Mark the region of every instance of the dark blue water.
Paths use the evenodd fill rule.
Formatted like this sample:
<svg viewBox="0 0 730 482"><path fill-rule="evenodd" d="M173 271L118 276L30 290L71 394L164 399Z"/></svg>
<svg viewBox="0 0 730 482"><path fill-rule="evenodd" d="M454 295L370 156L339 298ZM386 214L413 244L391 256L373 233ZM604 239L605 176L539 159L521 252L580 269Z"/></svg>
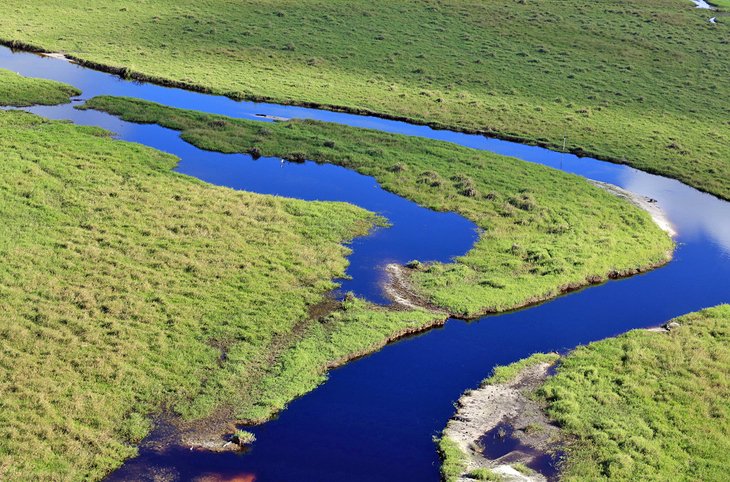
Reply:
<svg viewBox="0 0 730 482"><path fill-rule="evenodd" d="M147 449L109 478L113 480L138 479L155 467L174 473L183 481L205 476L211 480L318 481L438 480L438 460L431 437L440 431L454 411L453 403L465 389L475 387L495 365L509 363L538 351L566 351L583 344L637 328L655 326L684 313L730 301L730 204L671 180L622 166L519 144L373 118L276 105L233 102L228 99L124 81L59 61L0 50L0 66L29 75L63 80L84 90L84 97L101 94L130 95L171 105L242 117L262 113L287 117L306 117L438 139L518 157L608 183L657 199L678 232L676 257L669 265L649 273L585 289L531 308L468 322L450 320L445 327L395 343L376 353L333 371L328 382L291 404L278 419L252 429L258 440L247 454L193 452L183 448L160 453ZM245 157L204 153L176 139L176 134L155 126L135 126L119 122L96 112L80 118L66 108L33 109L53 117L73 116L76 121L106 125L124 137L178 154L184 159L178 170L215 183L270 193L280 193L310 199L346 199L367 207L375 196L385 202L370 207L394 221L396 196L356 189L363 198L339 198L338 189L349 191L350 183L374 186L374 181L338 168L284 165L273 159L253 167ZM359 258L358 250L372 238L362 238L353 243L351 274L359 279L358 263L383 264L380 258ZM420 245L403 241L401 259L419 258ZM363 287L361 292L377 300L380 292ZM450 245L451 233L433 245ZM434 236L433 225L425 224L422 231ZM395 226L374 233L378 236L399 228ZM470 223L460 227L472 233ZM435 254L460 251L450 248ZM471 234L457 237L464 242Z"/></svg>

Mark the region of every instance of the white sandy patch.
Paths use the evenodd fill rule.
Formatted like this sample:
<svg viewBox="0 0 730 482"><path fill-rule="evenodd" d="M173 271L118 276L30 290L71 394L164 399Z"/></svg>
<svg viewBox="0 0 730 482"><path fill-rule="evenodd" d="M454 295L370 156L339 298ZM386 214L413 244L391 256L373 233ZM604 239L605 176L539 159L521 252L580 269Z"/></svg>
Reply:
<svg viewBox="0 0 730 482"><path fill-rule="evenodd" d="M525 396L525 391L534 388L546 378L551 364L544 363L524 369L511 383L487 385L464 393L457 403L458 409L445 428L443 435L455 442L462 452L468 455L467 467L464 475L477 468L486 467L502 476L506 482L541 482L547 479L537 472L526 476L509 465L487 460L483 455L478 443L483 435L493 429L504 420L517 418L526 412L525 407L535 404ZM472 480L462 476L459 480L465 482Z"/></svg>
<svg viewBox="0 0 730 482"><path fill-rule="evenodd" d="M588 180L593 184L617 196L628 200L637 206L643 209L649 213L656 224L663 230L673 237L677 235L676 231L666 215L659 205L657 201L640 195L611 184L592 180Z"/></svg>

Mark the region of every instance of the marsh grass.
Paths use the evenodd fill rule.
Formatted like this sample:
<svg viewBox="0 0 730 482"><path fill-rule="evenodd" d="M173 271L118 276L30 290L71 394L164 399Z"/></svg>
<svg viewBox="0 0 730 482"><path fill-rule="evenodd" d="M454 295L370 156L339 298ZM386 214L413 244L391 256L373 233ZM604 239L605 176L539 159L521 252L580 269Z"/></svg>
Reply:
<svg viewBox="0 0 730 482"><path fill-rule="evenodd" d="M4 69L0 69L0 105L22 107L33 105L54 105L69 102L69 98L75 96L80 95L81 91L69 85L41 79L34 79L23 77L14 72L9 71Z"/></svg>
<svg viewBox="0 0 730 482"><path fill-rule="evenodd" d="M715 481L725 480L730 467L727 455L730 451L730 372L730 305L721 305L677 318L668 333L637 330L580 347L560 358L557 354L537 354L509 365L494 368L492 376L482 383L507 383L528 366L545 362L561 362L555 374L529 395L543 406L547 414L561 429L561 448L566 454L561 459L560 480L575 482L589 480L631 481L640 480L692 480ZM442 472L445 481L455 480L464 469L465 454L449 438L439 440L439 451L443 459ZM521 464L512 464L513 468L527 475L534 471Z"/></svg>
<svg viewBox="0 0 730 482"><path fill-rule="evenodd" d="M566 136L566 148L579 153L590 153L679 179L698 188L730 199L730 103L730 65L729 22L708 23L709 12L697 9L687 0L668 0L579 2L559 0L491 2L473 0L415 1L399 0L307 0L277 5L277 15L267 0L224 1L202 0L98 1L90 5L71 0L39 1L5 0L0 38L23 41L118 69L122 76L144 75L239 98L331 106L357 112L371 112L451 128L482 131L561 149ZM715 0L727 8L729 0Z"/></svg>
<svg viewBox="0 0 730 482"><path fill-rule="evenodd" d="M503 480L501 476L488 468L482 467L483 468L478 468L471 471L467 474L468 478L479 481L493 481L497 482Z"/></svg>
<svg viewBox="0 0 730 482"><path fill-rule="evenodd" d="M467 462L466 455L458 446L454 441L444 435L443 437L434 439L442 462L441 469L442 480L445 482L456 482L466 468Z"/></svg>
<svg viewBox="0 0 730 482"><path fill-rule="evenodd" d="M561 357L556 353L536 353L527 358L511 364L503 366L496 366L493 370L492 375L481 383L484 385L488 385L508 383L514 380L526 368L535 366L544 363L548 363L552 364L558 361Z"/></svg>
<svg viewBox="0 0 730 482"><path fill-rule="evenodd" d="M443 142L313 121L276 122L263 127L259 122L175 109L135 99L111 97L95 97L82 106L108 112L129 121L158 124L181 131L182 138L204 149L226 152L247 152L255 145L261 155L329 162L375 177L385 189L439 211L454 211L474 221L483 231L478 242L470 252L453 263L412 264L411 277L421 291L434 303L462 316L505 310L549 298L565 291L616 276L634 273L666 262L673 247L672 240L655 225L648 214L592 185L582 178L542 166ZM225 127L211 128L211 122L219 122ZM334 147L323 147L327 141L334 143Z"/></svg>

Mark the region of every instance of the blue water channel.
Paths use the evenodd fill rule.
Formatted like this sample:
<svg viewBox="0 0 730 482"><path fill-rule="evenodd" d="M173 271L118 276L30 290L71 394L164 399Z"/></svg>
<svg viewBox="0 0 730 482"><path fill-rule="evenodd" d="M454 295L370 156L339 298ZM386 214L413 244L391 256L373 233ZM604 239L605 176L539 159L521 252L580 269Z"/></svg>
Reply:
<svg viewBox="0 0 730 482"><path fill-rule="evenodd" d="M247 453L212 453L173 447L161 452L143 447L139 455L109 477L113 480L143 480L158 470L182 480L331 481L438 481L438 457L432 440L453 413L455 401L465 389L475 387L497 364L507 364L539 351L567 351L579 345L638 328L656 326L673 317L730 300L730 204L675 181L624 166L505 141L376 118L279 105L234 101L226 98L126 81L62 61L4 49L0 49L0 66L26 75L64 81L82 89L84 99L103 94L131 96L168 105L245 118L258 118L256 114L315 119L436 139L516 157L612 184L657 200L676 230L677 249L672 263L649 273L594 286L527 309L466 322L452 319L443 327L394 343L378 352L333 371L327 383L295 401L273 421L251 429L258 440ZM376 302L385 302L379 286L383 264L413 259L445 261L467 251L478 235L473 224L454 214L432 212L380 189L373 179L330 165L280 163L278 159L251 160L248 156L204 152L178 139L178 133L160 127L126 123L105 114L62 106L29 109L41 115L105 127L117 133L119 138L139 142L174 154L183 159L176 170L213 183L257 192L311 199L348 201L384 215L393 225L353 241L348 273L353 279L343 281L343 290L351 290Z"/></svg>

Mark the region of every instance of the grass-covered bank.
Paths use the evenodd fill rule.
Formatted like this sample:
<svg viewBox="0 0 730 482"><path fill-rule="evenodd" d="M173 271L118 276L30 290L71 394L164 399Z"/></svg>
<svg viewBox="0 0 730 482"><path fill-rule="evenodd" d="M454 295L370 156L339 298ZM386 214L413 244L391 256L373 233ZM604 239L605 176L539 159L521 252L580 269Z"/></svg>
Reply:
<svg viewBox="0 0 730 482"><path fill-rule="evenodd" d="M569 290L605 279L635 273L667 262L673 246L671 239L654 224L647 213L589 183L585 179L535 164L443 142L313 121L264 123L176 109L128 98L98 97L88 101L84 107L105 111L129 121L158 124L181 131L184 139L202 148L225 152L247 152L296 160L309 159L341 165L375 177L384 188L432 209L457 212L472 220L484 231L473 249L465 256L450 264L418 265L408 273L416 287L434 303L460 316L473 316L486 312L500 311L543 300Z"/></svg>
<svg viewBox="0 0 730 482"><path fill-rule="evenodd" d="M264 417L323 380L325 369L402 334L444 321L441 316L419 311L389 312L357 300L321 306L336 277L343 275L349 250L341 243L367 233L378 217L348 204L298 201L219 188L173 172L177 158L139 145L111 140L107 131L48 120L20 111L1 111L0 116L0 330L0 480L98 480L136 452L134 445L150 431L152 417L164 409L189 421L223 411L233 417ZM62 85L7 75L14 81L0 83L0 104L67 101L75 92Z"/></svg>
<svg viewBox="0 0 730 482"><path fill-rule="evenodd" d="M674 319L680 325L665 333L636 330L621 336L581 347L563 359L555 377L550 378L537 394L547 403L547 414L560 424L567 440L567 459L563 476L564 480L692 480L715 481L726 480L730 465L727 455L730 451L730 319L730 305L723 305Z"/></svg>
<svg viewBox="0 0 730 482"><path fill-rule="evenodd" d="M241 98L268 99L278 102L330 106L358 112L369 112L458 129L490 132L560 147L566 135L568 148L631 164L642 169L667 175L725 198L730 198L730 142L728 125L730 88L725 80L730 74L730 47L726 41L730 23L709 24L706 13L685 0L670 0L581 2L560 0L517 2L377 0L335 1L311 0L273 4L263 0L194 1L190 0L104 1L84 6L70 0L6 1L0 38L33 44L50 51L62 51L101 66L116 66L125 76L142 75Z"/></svg>
<svg viewBox="0 0 730 482"><path fill-rule="evenodd" d="M562 357L556 373L531 391L531 396L542 408L544 412L560 429L560 445L565 454L561 469L561 480L575 481L594 480L632 481L637 480L690 480L725 481L730 465L727 456L730 449L730 305L722 305L678 318L668 324L672 329L663 332L638 330L581 347ZM450 439L440 449L445 459L442 472L447 481L465 471L467 455ZM527 364L523 361L495 371L499 384L528 368L536 358L531 357Z"/></svg>
<svg viewBox="0 0 730 482"><path fill-rule="evenodd" d="M66 84L40 79L28 78L21 76L16 73L4 69L0 69L0 105L22 107L34 105L55 105L69 102L70 97L80 95L81 92L76 88Z"/></svg>

